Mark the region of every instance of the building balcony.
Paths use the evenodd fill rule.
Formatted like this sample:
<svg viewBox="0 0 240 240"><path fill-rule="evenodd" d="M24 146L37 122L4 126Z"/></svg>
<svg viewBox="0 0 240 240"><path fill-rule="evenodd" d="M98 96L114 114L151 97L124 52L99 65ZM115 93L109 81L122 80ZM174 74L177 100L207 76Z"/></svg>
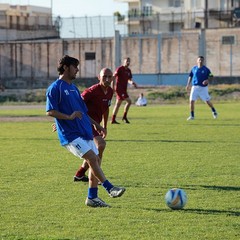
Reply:
<svg viewBox="0 0 240 240"><path fill-rule="evenodd" d="M122 2L129 3L138 2L141 0L113 0L116 2L121 2L124 3Z"/></svg>
<svg viewBox="0 0 240 240"><path fill-rule="evenodd" d="M232 18L233 13L232 11L228 11L226 10L222 11L211 9L209 11L209 17L212 18L222 21L230 21Z"/></svg>

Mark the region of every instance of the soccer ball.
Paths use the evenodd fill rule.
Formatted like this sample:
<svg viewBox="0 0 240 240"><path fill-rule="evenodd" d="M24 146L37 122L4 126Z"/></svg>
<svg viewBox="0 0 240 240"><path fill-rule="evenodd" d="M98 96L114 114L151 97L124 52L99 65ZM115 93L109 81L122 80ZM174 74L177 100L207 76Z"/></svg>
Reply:
<svg viewBox="0 0 240 240"><path fill-rule="evenodd" d="M187 196L185 192L181 189L177 188L172 188L166 193L165 198L166 205L170 208L174 210L182 209L186 204L187 202Z"/></svg>

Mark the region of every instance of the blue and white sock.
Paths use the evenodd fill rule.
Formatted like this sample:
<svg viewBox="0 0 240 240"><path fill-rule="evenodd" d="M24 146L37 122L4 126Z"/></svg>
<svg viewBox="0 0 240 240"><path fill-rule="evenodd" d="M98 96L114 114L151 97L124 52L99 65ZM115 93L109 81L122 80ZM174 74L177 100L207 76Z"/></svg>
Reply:
<svg viewBox="0 0 240 240"><path fill-rule="evenodd" d="M103 188L104 187L109 193L110 191L113 187L113 185L107 180L105 180L102 184Z"/></svg>

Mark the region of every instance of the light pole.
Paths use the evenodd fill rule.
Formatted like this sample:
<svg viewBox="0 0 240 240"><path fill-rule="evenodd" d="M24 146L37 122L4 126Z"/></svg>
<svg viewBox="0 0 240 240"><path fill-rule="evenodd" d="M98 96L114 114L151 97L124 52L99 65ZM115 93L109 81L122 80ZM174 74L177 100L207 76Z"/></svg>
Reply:
<svg viewBox="0 0 240 240"><path fill-rule="evenodd" d="M53 0L51 0L51 14L53 18Z"/></svg>
<svg viewBox="0 0 240 240"><path fill-rule="evenodd" d="M204 28L207 29L208 27L208 0L205 0L205 10L204 19L205 17L204 22L204 26L205 24Z"/></svg>

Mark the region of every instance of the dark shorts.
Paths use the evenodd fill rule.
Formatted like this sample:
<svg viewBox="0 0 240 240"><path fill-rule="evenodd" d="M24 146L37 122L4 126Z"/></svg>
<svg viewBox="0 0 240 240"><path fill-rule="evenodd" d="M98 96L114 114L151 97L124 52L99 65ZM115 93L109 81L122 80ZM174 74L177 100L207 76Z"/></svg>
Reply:
<svg viewBox="0 0 240 240"><path fill-rule="evenodd" d="M127 92L116 92L116 98L119 100L126 100L124 99L129 98L129 94L128 96Z"/></svg>

